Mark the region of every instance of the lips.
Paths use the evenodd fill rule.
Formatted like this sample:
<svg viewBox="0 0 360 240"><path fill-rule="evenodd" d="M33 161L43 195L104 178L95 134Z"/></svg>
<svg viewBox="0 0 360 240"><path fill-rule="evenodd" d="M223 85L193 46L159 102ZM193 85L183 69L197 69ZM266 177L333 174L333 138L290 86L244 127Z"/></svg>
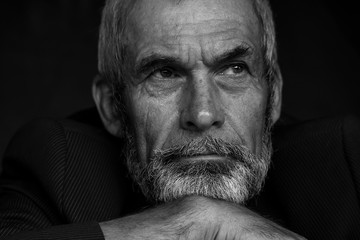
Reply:
<svg viewBox="0 0 360 240"><path fill-rule="evenodd" d="M155 150L151 161L155 159L164 163L165 164L176 162L198 162L205 161L212 162L210 161L218 162L233 161L238 159L242 159L245 149L241 144L234 144L218 139L208 136L201 139L195 139L183 145L178 145L164 149L160 150Z"/></svg>
<svg viewBox="0 0 360 240"><path fill-rule="evenodd" d="M228 160L229 158L221 156L214 154L202 154L200 155L185 157L180 158L180 161L221 161Z"/></svg>

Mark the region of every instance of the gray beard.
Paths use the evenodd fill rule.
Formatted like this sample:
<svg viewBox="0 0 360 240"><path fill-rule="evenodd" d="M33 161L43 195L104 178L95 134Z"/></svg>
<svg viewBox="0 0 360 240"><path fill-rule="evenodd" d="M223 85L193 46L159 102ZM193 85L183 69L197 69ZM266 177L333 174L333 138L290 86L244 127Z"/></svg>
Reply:
<svg viewBox="0 0 360 240"><path fill-rule="evenodd" d="M264 183L269 166L272 151L270 133L269 127L265 127L261 152L258 157L252 153L247 147L241 144L230 143L208 136L204 138L194 140L184 145L179 145L163 150L159 149L155 150L152 158L146 163L141 163L138 159L134 136L127 130L127 146L125 156L130 174L148 200L154 202L167 202L190 195L198 195L243 204L250 198L260 192ZM182 161L179 159L203 154L204 153L217 155L226 158L222 161L217 160Z"/></svg>

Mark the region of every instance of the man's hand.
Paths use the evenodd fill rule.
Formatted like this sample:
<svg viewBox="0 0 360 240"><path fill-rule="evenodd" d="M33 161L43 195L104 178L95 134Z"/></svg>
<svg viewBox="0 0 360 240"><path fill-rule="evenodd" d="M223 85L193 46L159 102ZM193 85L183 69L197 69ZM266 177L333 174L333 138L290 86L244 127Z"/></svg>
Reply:
<svg viewBox="0 0 360 240"><path fill-rule="evenodd" d="M278 239L305 239L300 236L260 216L244 207L223 201L196 196L191 196L153 208L137 214L114 220L107 222L99 223L102 229L106 240L121 240L130 239L134 240L143 239L163 239L170 240L174 239L215 240L231 240Z"/></svg>

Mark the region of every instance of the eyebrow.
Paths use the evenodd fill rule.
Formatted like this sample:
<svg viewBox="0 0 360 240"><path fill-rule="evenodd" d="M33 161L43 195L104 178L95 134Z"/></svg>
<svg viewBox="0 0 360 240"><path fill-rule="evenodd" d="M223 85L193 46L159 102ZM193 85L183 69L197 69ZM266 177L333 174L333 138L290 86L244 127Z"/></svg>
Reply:
<svg viewBox="0 0 360 240"><path fill-rule="evenodd" d="M227 51L218 56L214 57L211 61L207 63L207 65L214 66L230 61L237 58L244 58L252 55L253 51L251 47L250 46L240 45L235 48Z"/></svg>
<svg viewBox="0 0 360 240"><path fill-rule="evenodd" d="M181 64L181 60L179 58L155 53L144 58L140 62L135 64L135 73L145 73L154 68L158 66L164 65L175 64ZM249 46L240 45L235 48L227 51L216 57L207 63L205 65L215 66L232 60L236 58L244 58L248 56L252 55L252 48Z"/></svg>
<svg viewBox="0 0 360 240"><path fill-rule="evenodd" d="M161 54L153 54L149 56L144 58L138 63L135 65L135 69L136 73L142 73L146 72L155 67L160 65L164 65L173 64L177 62L180 62L180 59L175 57L163 55Z"/></svg>

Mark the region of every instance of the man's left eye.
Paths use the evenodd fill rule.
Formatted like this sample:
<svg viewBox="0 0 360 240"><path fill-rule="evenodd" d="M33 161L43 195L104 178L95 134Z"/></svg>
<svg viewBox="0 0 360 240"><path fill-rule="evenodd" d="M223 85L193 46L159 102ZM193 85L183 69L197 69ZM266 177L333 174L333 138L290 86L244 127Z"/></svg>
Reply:
<svg viewBox="0 0 360 240"><path fill-rule="evenodd" d="M229 75L231 76L243 74L244 71L248 69L245 68L247 67L242 64L233 64L235 65L231 65L225 68L224 69L221 73L223 75Z"/></svg>

